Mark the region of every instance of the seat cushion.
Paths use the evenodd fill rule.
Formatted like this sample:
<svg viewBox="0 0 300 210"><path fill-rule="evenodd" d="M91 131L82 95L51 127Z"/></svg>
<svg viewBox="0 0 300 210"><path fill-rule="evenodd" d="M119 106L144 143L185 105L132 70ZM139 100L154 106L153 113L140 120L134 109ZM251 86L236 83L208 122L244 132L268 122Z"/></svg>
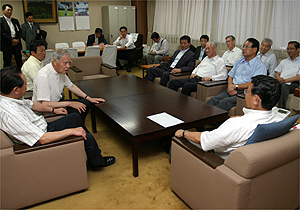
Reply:
<svg viewBox="0 0 300 210"><path fill-rule="evenodd" d="M95 79L102 78L106 78L110 76L102 74L99 74L95 75L83 76L83 80Z"/></svg>
<svg viewBox="0 0 300 210"><path fill-rule="evenodd" d="M245 145L247 145L276 138L287 133L292 127L296 122L299 117L299 115L292 117L290 117L279 122L272 123L266 124L258 124L254 132L246 143Z"/></svg>

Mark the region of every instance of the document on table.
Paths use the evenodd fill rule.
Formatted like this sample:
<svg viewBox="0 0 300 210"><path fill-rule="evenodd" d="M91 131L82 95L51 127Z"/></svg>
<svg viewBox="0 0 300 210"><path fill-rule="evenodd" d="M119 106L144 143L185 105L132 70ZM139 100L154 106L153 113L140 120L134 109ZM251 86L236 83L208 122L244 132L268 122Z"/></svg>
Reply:
<svg viewBox="0 0 300 210"><path fill-rule="evenodd" d="M168 127L182 123L184 123L185 122L181 120L170 115L165 112L161 113L153 115L146 117L149 119L166 128L167 127Z"/></svg>

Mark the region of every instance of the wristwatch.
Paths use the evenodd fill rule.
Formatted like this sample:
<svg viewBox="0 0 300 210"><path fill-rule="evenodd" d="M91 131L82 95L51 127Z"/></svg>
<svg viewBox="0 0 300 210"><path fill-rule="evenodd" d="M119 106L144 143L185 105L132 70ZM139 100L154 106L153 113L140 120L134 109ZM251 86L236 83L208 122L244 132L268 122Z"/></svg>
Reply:
<svg viewBox="0 0 300 210"><path fill-rule="evenodd" d="M183 138L187 138L185 136L185 132L189 131L188 130L184 130L182 136Z"/></svg>
<svg viewBox="0 0 300 210"><path fill-rule="evenodd" d="M238 90L238 84L236 84L236 90Z"/></svg>

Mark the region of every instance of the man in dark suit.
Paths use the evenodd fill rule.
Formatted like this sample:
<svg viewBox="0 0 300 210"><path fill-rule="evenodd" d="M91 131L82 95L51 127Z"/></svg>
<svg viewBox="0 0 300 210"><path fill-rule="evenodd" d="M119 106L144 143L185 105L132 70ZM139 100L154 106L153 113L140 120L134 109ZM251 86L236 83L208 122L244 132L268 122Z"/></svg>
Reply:
<svg viewBox="0 0 300 210"><path fill-rule="evenodd" d="M11 18L13 7L9 4L5 4L2 6L2 10L4 15L0 18L1 30L1 44L0 49L3 53L4 67L9 66L11 66L11 63L12 55L14 55L17 66L20 71L22 64L22 60L21 49L22 51L21 36L22 34L20 25L18 20L14 18Z"/></svg>
<svg viewBox="0 0 300 210"><path fill-rule="evenodd" d="M95 34L92 34L88 36L87 45L88 46L103 44L107 44L107 42L104 37L103 32L101 28L96 28L95 30Z"/></svg>
<svg viewBox="0 0 300 210"><path fill-rule="evenodd" d="M209 43L209 39L208 35L202 35L200 38L200 40L201 46L199 46L197 47L195 52L196 56L196 59L201 61L207 56L205 51L206 49L206 45L208 41Z"/></svg>
<svg viewBox="0 0 300 210"><path fill-rule="evenodd" d="M26 46L27 50L30 50L30 45L32 41L36 39L37 40L41 39L40 31L40 27L38 23L34 22L33 14L30 12L26 12L25 15L26 22L21 25L22 31L22 37L25 42L26 42Z"/></svg>
<svg viewBox="0 0 300 210"><path fill-rule="evenodd" d="M154 81L155 77L161 77L160 85L165 86L166 86L168 81L169 81L169 74L171 73L188 72L192 72L192 71L195 67L195 63L196 57L195 53L191 51L190 47L191 43L190 44L191 40L190 37L186 35L185 35L180 38L180 42L181 50L177 50L174 54L171 59L170 59L166 62L160 64L156 64L149 68L145 77L145 79L149 80L150 81Z"/></svg>

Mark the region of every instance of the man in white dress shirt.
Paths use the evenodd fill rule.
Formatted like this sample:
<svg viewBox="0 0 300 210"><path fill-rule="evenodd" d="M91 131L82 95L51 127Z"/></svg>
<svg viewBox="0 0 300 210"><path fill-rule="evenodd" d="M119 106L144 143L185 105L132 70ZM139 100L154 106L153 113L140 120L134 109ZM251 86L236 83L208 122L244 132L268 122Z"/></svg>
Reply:
<svg viewBox="0 0 300 210"><path fill-rule="evenodd" d="M233 151L239 147L243 146L248 140L253 133L258 124L264 124L281 121L284 118L277 111L272 109L278 102L280 95L280 83L275 79L271 77L263 75L260 75L253 77L251 83L245 91L246 106L243 110L245 114L242 116L231 117L216 129L211 131L197 132L192 132L180 129L175 134L176 137L182 137L187 139L196 144L196 146L200 147L205 151L214 150L215 153L224 159Z"/></svg>
<svg viewBox="0 0 300 210"><path fill-rule="evenodd" d="M117 70L119 70L122 68L120 63L118 60L119 59L123 59L128 61L128 65L127 72L131 72L131 69L133 65L134 57L134 49L137 47L135 47L133 39L131 35L127 33L127 27L123 26L121 27L120 28L120 35L113 43L113 45L121 46L120 48L123 50L118 50L117 54L117 63L118 67Z"/></svg>
<svg viewBox="0 0 300 210"><path fill-rule="evenodd" d="M276 73L275 78L282 84L281 91L281 96L278 105L278 107L282 108L286 108L286 103L288 99L289 94L294 92L297 87L300 87L300 58L299 54L300 50L300 45L298 41L291 41L288 43L287 52L289 56L290 57L283 60L282 60L275 70Z"/></svg>
<svg viewBox="0 0 300 210"><path fill-rule="evenodd" d="M207 42L206 47L206 55L207 55L202 61L193 71L190 77L190 79L179 79L171 80L169 83L169 88L173 90L177 91L179 87L183 87L181 93L190 96L191 92L193 92L197 91L197 83L200 81L207 81L211 80L212 81L225 80L227 77L227 69L226 69L224 61L216 54L217 48L217 47L216 43L212 42Z"/></svg>
<svg viewBox="0 0 300 210"><path fill-rule="evenodd" d="M272 40L268 38L264 38L262 41L260 50L257 55L258 57L266 66L268 73L269 76L275 77L275 69L277 65L277 61L276 56L274 53L269 52L273 43L273 41Z"/></svg>
<svg viewBox="0 0 300 210"><path fill-rule="evenodd" d="M27 83L27 91L32 91L33 89L33 81L35 76L40 69L42 69L43 65L43 62L42 62L45 58L46 54L45 50L46 42L43 40L35 40L31 42L30 51L31 55L26 61L23 65L21 69L22 73L25 75Z"/></svg>
<svg viewBox="0 0 300 210"><path fill-rule="evenodd" d="M150 51L146 57L147 59L147 63L150 64L156 64L160 63L163 59L164 56L168 56L169 54L169 42L165 39L160 37L158 33L157 32L153 32L151 36L151 39L155 42L152 46Z"/></svg>
<svg viewBox="0 0 300 210"><path fill-rule="evenodd" d="M70 55L65 49L59 49L54 52L53 61L42 68L36 75L34 79L33 96L32 100L54 108L66 107L68 113L76 112L80 114L83 122L84 122L87 115L90 107L90 103L96 103L105 102L105 100L101 98L92 98L86 94L75 85L71 82L67 75L66 75L71 65L71 59ZM68 88L74 94L82 99L62 100L62 94L64 87Z"/></svg>
<svg viewBox="0 0 300 210"><path fill-rule="evenodd" d="M233 35L229 35L224 39L226 40L226 44L229 50L225 51L222 57L223 61L224 60L227 70L230 71L234 65L237 60L243 58L242 51L241 49L235 46L236 40L235 42L235 38Z"/></svg>

